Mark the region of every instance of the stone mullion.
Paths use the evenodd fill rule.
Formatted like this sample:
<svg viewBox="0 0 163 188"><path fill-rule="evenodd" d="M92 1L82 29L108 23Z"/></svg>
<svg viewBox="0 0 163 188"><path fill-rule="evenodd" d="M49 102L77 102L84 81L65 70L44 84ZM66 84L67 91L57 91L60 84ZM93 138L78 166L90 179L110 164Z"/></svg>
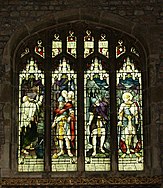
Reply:
<svg viewBox="0 0 163 188"><path fill-rule="evenodd" d="M45 58L45 89L46 87L45 94L45 140L45 154L44 156L45 160L45 164L44 169L47 173L51 171L51 135L50 137L51 133L51 113L51 65L52 61L51 52L52 49L51 42L52 44L50 36L49 38L49 34L47 31L46 36L46 42L45 47L46 45Z"/></svg>
<svg viewBox="0 0 163 188"><path fill-rule="evenodd" d="M116 172L118 168L118 152L117 135L117 113L116 96L116 43L113 32L112 34L112 36L110 39L110 75L110 111L110 132L111 136L110 140L111 148L111 170L114 172Z"/></svg>
<svg viewBox="0 0 163 188"><path fill-rule="evenodd" d="M78 111L77 126L77 142L78 160L78 171L79 173L84 171L84 134L84 94L83 96L84 90L84 74L83 70L84 60L84 37L82 32L80 30L78 34L77 49L77 92L78 90L77 97L77 105Z"/></svg>

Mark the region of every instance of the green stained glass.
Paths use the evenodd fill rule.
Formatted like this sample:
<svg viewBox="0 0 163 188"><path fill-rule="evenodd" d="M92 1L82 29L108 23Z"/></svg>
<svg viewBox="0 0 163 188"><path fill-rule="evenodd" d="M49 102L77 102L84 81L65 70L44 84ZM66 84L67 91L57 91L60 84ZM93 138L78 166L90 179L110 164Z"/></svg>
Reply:
<svg viewBox="0 0 163 188"><path fill-rule="evenodd" d="M109 56L108 45L108 41L106 39L106 35L105 34L101 34L101 37L98 43L98 47L99 53L100 53L108 58Z"/></svg>
<svg viewBox="0 0 163 188"><path fill-rule="evenodd" d="M52 41L52 58L53 58L59 54L62 53L62 40L60 38L59 34L55 33L57 34L54 34L54 39Z"/></svg>
<svg viewBox="0 0 163 188"><path fill-rule="evenodd" d="M89 30L86 31L86 36L84 36L84 58L85 58L94 52L94 38L91 34L91 31Z"/></svg>
<svg viewBox="0 0 163 188"><path fill-rule="evenodd" d="M65 58L60 62L58 69L52 72L52 83L51 102L52 106L51 111L51 119L52 123L51 136L52 134L51 141L51 145L52 151L51 149L52 159L52 171L77 171L77 82L77 75L70 67L70 65Z"/></svg>
<svg viewBox="0 0 163 188"><path fill-rule="evenodd" d="M123 40L119 40L118 43L118 45L116 47L116 58L117 58L126 52L126 48L123 43Z"/></svg>
<svg viewBox="0 0 163 188"><path fill-rule="evenodd" d="M88 65L88 70L84 74L84 81L85 85L84 92L84 100L85 108L84 106L85 114L85 171L109 171L110 169L110 113L110 105L109 103L110 99L109 88L109 75L102 67L101 61L95 58L94 62Z"/></svg>
<svg viewBox="0 0 163 188"><path fill-rule="evenodd" d="M72 56L76 58L76 49L77 41L77 37L74 36L74 32L73 31L69 31L69 36L67 38L67 53L71 54Z"/></svg>
<svg viewBox="0 0 163 188"><path fill-rule="evenodd" d="M26 172L26 171L30 172L37 171L44 171L44 114L43 110L44 96L44 75L42 71L38 69L36 62L32 58L28 62L24 70L19 72L19 132L18 155L18 171Z"/></svg>
<svg viewBox="0 0 163 188"><path fill-rule="evenodd" d="M143 145L143 141L142 112L142 91L141 76L141 72L136 69L133 61L128 58L124 60L123 67L117 71L117 104L118 122L117 126L118 142L118 169L121 171L138 171L144 169Z"/></svg>

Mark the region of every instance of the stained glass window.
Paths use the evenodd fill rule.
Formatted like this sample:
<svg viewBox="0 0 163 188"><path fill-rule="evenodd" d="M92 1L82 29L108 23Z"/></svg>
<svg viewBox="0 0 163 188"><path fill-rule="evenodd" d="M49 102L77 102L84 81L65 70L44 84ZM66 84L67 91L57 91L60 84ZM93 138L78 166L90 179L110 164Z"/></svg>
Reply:
<svg viewBox="0 0 163 188"><path fill-rule="evenodd" d="M60 63L58 68L52 72L52 79L51 100L52 100L51 104L52 110L51 108L52 130L52 140L51 138L52 144L51 148L52 150L52 171L76 171L77 169L77 127L76 120L77 122L77 76L75 72L70 68L70 64L64 58Z"/></svg>
<svg viewBox="0 0 163 188"><path fill-rule="evenodd" d="M45 56L45 49L42 45L42 41L40 40L38 40L37 43L39 45L35 46L35 53L44 58Z"/></svg>
<svg viewBox="0 0 163 188"><path fill-rule="evenodd" d="M123 40L118 40L118 44L116 48L116 56L117 58L126 52L126 48L123 43Z"/></svg>
<svg viewBox="0 0 163 188"><path fill-rule="evenodd" d="M54 173L61 172L82 172L86 171L88 173L102 171L107 171L108 173L122 171L140 171L144 170L145 159L144 152L144 121L142 105L145 99L143 89L144 60L143 49L138 41L126 35L112 29L85 26L77 27L80 25L72 25L50 29L45 32L41 31L32 37L22 42L19 47L16 61L19 62L16 68L17 78L15 82L19 83L17 90L18 96L17 101L19 109L18 118L18 156L17 164L19 172L50 172Z"/></svg>
<svg viewBox="0 0 163 188"><path fill-rule="evenodd" d="M85 84L84 92L85 96L84 100L85 108L85 171L106 171L110 170L110 114L110 109L109 78L109 73L103 69L101 61L96 58L91 64L89 64L88 68L85 72L84 76L85 80Z"/></svg>
<svg viewBox="0 0 163 188"><path fill-rule="evenodd" d="M108 44L108 40L106 38L106 34L101 34L101 37L98 43L99 53L100 53L108 58L109 57Z"/></svg>
<svg viewBox="0 0 163 188"><path fill-rule="evenodd" d="M73 31L69 31L69 36L67 38L67 52L73 56L76 57L76 51L77 39L74 35L74 32Z"/></svg>
<svg viewBox="0 0 163 188"><path fill-rule="evenodd" d="M40 70L39 70L36 62L32 57L27 63L26 68L19 73L19 132L18 155L18 170L23 172L28 171L28 172L33 171L43 171L44 167L44 112L43 108L44 104L44 73Z"/></svg>
<svg viewBox="0 0 163 188"><path fill-rule="evenodd" d="M122 171L143 170L143 138L142 115L142 92L141 73L135 66L133 60L128 57L124 61L123 65L117 73L117 104L118 122L117 126L118 142L119 147L118 164L119 170Z"/></svg>
<svg viewBox="0 0 163 188"><path fill-rule="evenodd" d="M84 57L86 57L94 52L94 38L91 34L91 32L92 31L88 30L87 29L86 34L84 37Z"/></svg>
<svg viewBox="0 0 163 188"><path fill-rule="evenodd" d="M54 37L52 41L52 58L53 58L62 52L62 40L60 39L60 35L56 33L55 32Z"/></svg>

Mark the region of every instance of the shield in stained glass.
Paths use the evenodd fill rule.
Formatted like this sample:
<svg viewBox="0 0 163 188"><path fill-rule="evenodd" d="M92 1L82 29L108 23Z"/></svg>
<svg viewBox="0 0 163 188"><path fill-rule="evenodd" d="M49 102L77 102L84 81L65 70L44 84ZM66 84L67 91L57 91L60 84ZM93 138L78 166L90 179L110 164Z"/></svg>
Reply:
<svg viewBox="0 0 163 188"><path fill-rule="evenodd" d="M118 43L118 45L116 47L116 58L117 58L126 52L126 48L123 43L123 40L119 40Z"/></svg>
<svg viewBox="0 0 163 188"><path fill-rule="evenodd" d="M85 71L84 76L84 81L85 85L84 92L84 100L85 108L84 106L85 114L85 171L109 171L110 169L110 113L110 100L109 77L109 73L102 69L102 64L96 57L94 62L90 64L87 71Z"/></svg>
<svg viewBox="0 0 163 188"><path fill-rule="evenodd" d="M40 40L37 41L38 45L36 46L35 47L35 53L43 58L45 58L45 47L42 46L42 41Z"/></svg>
<svg viewBox="0 0 163 188"><path fill-rule="evenodd" d="M142 115L142 91L141 76L141 72L136 69L134 63L128 58L124 60L123 66L117 73L117 105L118 123L117 127L118 139L118 167L120 171L136 171L143 170L144 167L143 162L143 138Z"/></svg>
<svg viewBox="0 0 163 188"><path fill-rule="evenodd" d="M51 112L52 126L52 136L51 140L52 146L52 171L76 171L77 169L77 121L76 123L77 117L77 87L76 83L77 76L75 72L71 69L69 63L68 64L65 58L60 63L58 69L52 72L52 88L51 99L52 107Z"/></svg>
<svg viewBox="0 0 163 188"><path fill-rule="evenodd" d="M38 69L36 62L32 58L28 62L25 70L19 72L19 127L18 160L18 171L25 172L44 171L44 114L43 110L44 96L44 75L42 71Z"/></svg>

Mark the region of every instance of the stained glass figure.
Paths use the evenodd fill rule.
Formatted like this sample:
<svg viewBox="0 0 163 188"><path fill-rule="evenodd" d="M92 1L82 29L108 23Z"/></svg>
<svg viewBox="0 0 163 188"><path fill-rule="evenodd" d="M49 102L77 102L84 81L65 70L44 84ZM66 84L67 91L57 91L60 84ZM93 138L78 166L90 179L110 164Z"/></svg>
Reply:
<svg viewBox="0 0 163 188"><path fill-rule="evenodd" d="M110 171L110 113L109 115L110 110L110 106L109 101L110 101L109 86L109 74L103 69L101 61L96 58L92 63L88 65L88 69L89 70L85 71L84 77L85 89L84 87L85 120L85 171Z"/></svg>
<svg viewBox="0 0 163 188"><path fill-rule="evenodd" d="M108 40L106 38L106 34L101 34L101 37L98 43L98 45L99 53L100 53L108 58L109 58L108 44Z"/></svg>
<svg viewBox="0 0 163 188"><path fill-rule="evenodd" d="M91 36L91 31L89 30L86 31L86 36L84 36L84 58L85 58L94 52L94 37Z"/></svg>
<svg viewBox="0 0 163 188"><path fill-rule="evenodd" d="M37 43L39 45L35 46L35 53L42 57L43 58L45 58L45 47L42 46L42 41L40 40L38 40Z"/></svg>
<svg viewBox="0 0 163 188"><path fill-rule="evenodd" d="M133 61L128 58L124 61L123 67L117 72L117 101L118 107L117 105L118 121L117 129L118 137L119 152L118 161L118 167L120 171L134 171L143 170L143 138L142 115L142 91L141 76L141 72L136 69Z"/></svg>
<svg viewBox="0 0 163 188"><path fill-rule="evenodd" d="M126 52L126 48L123 43L123 40L119 40L118 43L118 45L116 47L116 58L117 58Z"/></svg>
<svg viewBox="0 0 163 188"><path fill-rule="evenodd" d="M74 32L73 31L69 31L69 36L67 38L67 53L71 54L72 56L76 58L76 49L77 41L77 37L74 36Z"/></svg>
<svg viewBox="0 0 163 188"><path fill-rule="evenodd" d="M62 52L62 40L60 39L60 35L56 33L55 35L54 33L54 39L52 41L52 58L53 58Z"/></svg>
<svg viewBox="0 0 163 188"><path fill-rule="evenodd" d="M131 52L135 54L135 55L139 57L139 54L135 47L131 47Z"/></svg>
<svg viewBox="0 0 163 188"><path fill-rule="evenodd" d="M27 172L39 171L43 171L44 167L44 114L43 110L44 96L44 75L42 71L38 69L36 62L32 58L28 62L25 70L19 72L19 133L18 156L18 171Z"/></svg>
<svg viewBox="0 0 163 188"><path fill-rule="evenodd" d="M58 69L52 72L52 92L51 96L52 102L51 116L52 120L52 140L51 138L52 144L52 171L77 171L77 127L76 123L77 117L77 75L72 69L71 71L70 65L65 58L60 62Z"/></svg>

